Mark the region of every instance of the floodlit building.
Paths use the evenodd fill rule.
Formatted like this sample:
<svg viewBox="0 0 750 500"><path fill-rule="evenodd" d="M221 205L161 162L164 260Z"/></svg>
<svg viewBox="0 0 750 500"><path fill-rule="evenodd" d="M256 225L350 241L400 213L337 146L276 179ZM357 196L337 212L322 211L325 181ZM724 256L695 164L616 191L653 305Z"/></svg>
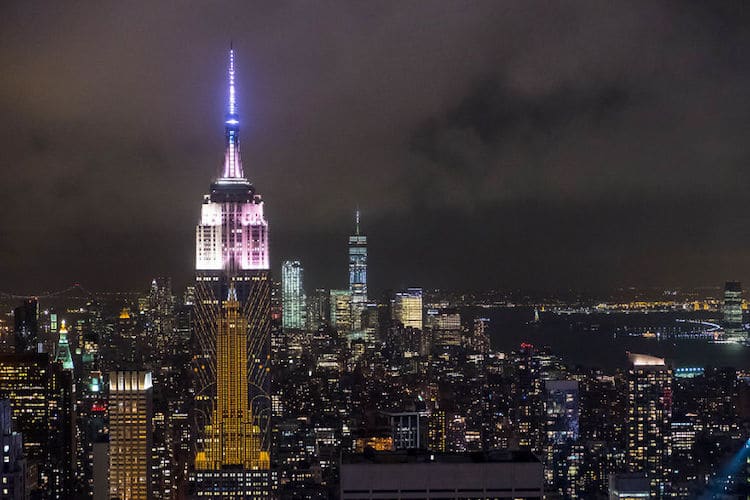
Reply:
<svg viewBox="0 0 750 500"><path fill-rule="evenodd" d="M367 289L367 237L360 233L360 211L356 210L355 233L349 237L348 252L349 250L349 291L351 295L351 311L352 331L359 332L362 328L362 314L368 302Z"/></svg>
<svg viewBox="0 0 750 500"><path fill-rule="evenodd" d="M110 429L109 454L109 486L110 498L117 498L121 500L149 500L150 495L152 432L153 394L151 373L143 371L117 371L109 373L109 425Z"/></svg>
<svg viewBox="0 0 750 500"><path fill-rule="evenodd" d="M299 261L284 261L282 265L281 281L282 289L282 325L284 330L301 330L305 328L305 303L306 299L303 284L303 269Z"/></svg>
<svg viewBox="0 0 750 500"><path fill-rule="evenodd" d="M56 350L56 356L55 360L66 370L73 370L74 366L68 338L68 330L64 319L62 320L59 332L59 338Z"/></svg>
<svg viewBox="0 0 750 500"><path fill-rule="evenodd" d="M268 228L262 199L246 176L241 162L239 134L240 126L235 87L235 52L229 49L227 108L225 118L225 149L224 162L219 177L211 184L210 193L204 196L200 221L196 229L195 332L202 349L194 356L198 449L190 476L190 494L195 497L269 498L275 481L270 469L270 373L271 282L269 278L269 251Z"/></svg>
<svg viewBox="0 0 750 500"><path fill-rule="evenodd" d="M403 292L397 292L394 296L394 302L392 308L393 320L401 323L406 327L416 328L421 330L423 326L423 311L422 288L410 288Z"/></svg>

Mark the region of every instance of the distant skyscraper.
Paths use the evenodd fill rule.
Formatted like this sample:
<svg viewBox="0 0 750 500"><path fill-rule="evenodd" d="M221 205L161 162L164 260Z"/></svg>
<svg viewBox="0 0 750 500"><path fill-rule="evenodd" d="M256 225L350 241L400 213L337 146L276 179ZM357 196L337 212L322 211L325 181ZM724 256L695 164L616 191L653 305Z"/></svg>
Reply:
<svg viewBox="0 0 750 500"><path fill-rule="evenodd" d="M556 443L562 443L569 440L577 440L579 436L579 397L578 382L574 380L550 380L545 382L546 399L545 406L547 440Z"/></svg>
<svg viewBox="0 0 750 500"><path fill-rule="evenodd" d="M367 236L360 234L360 213L357 209L355 219L355 234L349 237L349 290L351 294L351 306L352 330L358 333L361 329L361 322L362 314L367 304L368 299L367 292Z"/></svg>
<svg viewBox="0 0 750 500"><path fill-rule="evenodd" d="M394 295L394 303L392 307L393 320L401 323L406 327L422 329L423 325L423 313L422 288L410 288L403 292L399 292Z"/></svg>
<svg viewBox="0 0 750 500"><path fill-rule="evenodd" d="M282 286L282 326L284 330L302 330L305 326L305 301L306 299L303 284L303 269L299 261L284 261L282 265L282 274L281 278Z"/></svg>
<svg viewBox="0 0 750 500"><path fill-rule="evenodd" d="M731 281L725 283L723 310L723 324L725 332L728 338L735 340L744 340L746 336L742 324L742 288L740 282Z"/></svg>
<svg viewBox="0 0 750 500"><path fill-rule="evenodd" d="M310 331L316 331L321 324L329 324L331 317L330 294L329 290L317 288L308 299L306 305L307 327Z"/></svg>
<svg viewBox="0 0 750 500"><path fill-rule="evenodd" d="M30 298L25 300L22 305L14 309L14 324L16 352L20 353L27 350L36 351L37 347L39 330L38 325L38 301L34 298Z"/></svg>
<svg viewBox="0 0 750 500"><path fill-rule="evenodd" d="M664 494L668 478L668 461L672 451L671 444L672 380L672 371L666 365L664 359L640 354L630 354L631 367L628 374L628 398L626 427L627 431L626 456L629 472L645 472L650 480L652 492L660 499Z"/></svg>
<svg viewBox="0 0 750 500"><path fill-rule="evenodd" d="M155 351L151 354L162 358L166 355L169 348L174 345L174 298L172 294L171 277L157 277L152 280L146 300L146 314L149 346Z"/></svg>
<svg viewBox="0 0 750 500"><path fill-rule="evenodd" d="M65 322L63 319L59 331L59 338L57 347L55 360L62 365L63 369L70 370L74 369L73 361L68 338L68 330Z"/></svg>
<svg viewBox="0 0 750 500"><path fill-rule="evenodd" d="M223 169L204 199L200 222L196 230L195 330L200 350L194 358L196 378L196 423L200 433L191 490L195 496L202 497L209 492L214 496L256 498L269 496L272 482L269 471L270 416L269 373L271 310L271 285L269 274L268 226L261 197L245 176L240 156L239 117L236 104L234 51L230 49L228 75L228 105L224 123L226 144ZM240 391L239 384L244 384L246 390Z"/></svg>
<svg viewBox="0 0 750 500"><path fill-rule="evenodd" d="M109 413L110 431L109 454L110 498L117 498L121 500L148 500L150 496L150 468L152 428L152 388L151 373L142 371L118 371L109 373Z"/></svg>
<svg viewBox="0 0 750 500"><path fill-rule="evenodd" d="M546 395L544 409L546 419L545 430L545 474L548 486L564 498L578 498L574 482L582 463L581 454L574 452L574 447L579 435L579 391L578 382L574 380L549 380L544 383Z"/></svg>
<svg viewBox="0 0 750 500"><path fill-rule="evenodd" d="M346 334L351 333L353 321L352 318L352 294L347 290L330 290L330 316L331 326L336 329L339 333Z"/></svg>

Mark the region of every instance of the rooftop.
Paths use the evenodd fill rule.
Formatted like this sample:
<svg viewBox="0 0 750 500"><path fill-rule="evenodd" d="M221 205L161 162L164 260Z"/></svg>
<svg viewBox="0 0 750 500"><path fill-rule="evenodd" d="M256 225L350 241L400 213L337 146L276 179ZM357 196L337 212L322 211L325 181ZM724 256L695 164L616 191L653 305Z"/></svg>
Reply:
<svg viewBox="0 0 750 500"><path fill-rule="evenodd" d="M369 449L360 454L343 454L342 459L342 464L392 464L415 463L539 463L539 459L529 451L515 450L494 450L486 452L446 453L436 453L423 450L377 451Z"/></svg>

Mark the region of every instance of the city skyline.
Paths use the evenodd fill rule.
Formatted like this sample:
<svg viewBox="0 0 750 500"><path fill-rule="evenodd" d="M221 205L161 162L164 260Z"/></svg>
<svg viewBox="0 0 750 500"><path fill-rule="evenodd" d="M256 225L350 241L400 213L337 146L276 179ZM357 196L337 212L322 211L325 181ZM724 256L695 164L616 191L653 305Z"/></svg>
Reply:
<svg viewBox="0 0 750 500"><path fill-rule="evenodd" d="M322 189L297 171L294 177L262 152L264 116L252 75L239 51L248 41L231 42L210 59L222 59L223 98L210 115L223 115L223 157L204 164L201 197L191 191L189 174L159 186L160 207L149 207L150 220L131 219L127 234L140 235L138 252L151 258L136 270L127 268L138 259L107 267L116 290L90 292L80 283L36 296L0 292L0 439L3 443L0 497L12 500L172 500L213 498L266 500L529 499L750 498L750 305L743 288L741 258L733 262L732 276L703 289L650 288L649 266L664 266L647 232L616 219L596 222L600 212L581 213L585 227L557 225L557 213L540 210L546 195L567 192L566 207L594 199L576 190L597 185L602 197L618 168L595 172L613 176L606 179L533 178L546 183L511 223L520 224L535 209L552 228L526 222L524 239L502 238L509 215L483 217L486 207L522 193L494 193L496 168L512 134L551 161L563 143L574 149L619 126L642 104L631 89L566 90L551 101L515 87L515 99L499 96L493 83L444 116L420 124L408 147L423 160L409 165L411 209L392 211L393 199L367 200L393 172L384 167L378 180L367 179L373 160L363 148L356 182L337 177ZM179 245L170 252L170 268L160 268L159 248L178 233L163 216L187 198L200 212L183 213L178 226L193 227L191 280L183 284ZM83 222L90 232L113 245L112 232L128 203L115 196ZM109 185L90 180L105 195L159 173L142 171L149 162L135 164ZM571 291L578 285L609 282L624 271L639 286L596 295ZM84 254L93 284L100 264L128 253L128 246L100 254L95 244ZM634 241L648 261L639 261L631 247L610 248L597 239L613 228ZM309 182L319 201L284 223L284 213L307 199L293 188L296 181ZM347 236L339 236L335 212L362 195L369 209L351 208ZM555 293L526 293L499 276L520 271L527 287L555 284ZM176 113L165 145L183 142L186 128ZM628 264L602 274L595 269L619 251ZM46 286L45 261L23 281L39 288ZM184 171L199 158L206 131L194 138ZM632 185L617 183L626 193L607 202L633 208ZM280 132L279 158L296 150L295 138ZM314 258L316 239L336 244L321 261ZM208 81L202 59L184 85ZM658 227L666 245L673 244L681 226ZM65 240L49 234L47 244L65 256ZM455 171L419 178L426 164ZM77 269L74 259L50 274L50 279ZM69 202L87 203L85 181ZM156 244L147 236L152 223L163 224ZM718 268L701 272L687 267L683 276L713 276ZM469 289L434 288L437 283L471 283ZM43 232L30 211L22 227ZM127 199L144 201L152 194L134 188ZM365 4L348 3L338 13L359 12ZM389 8L378 8L365 17L388 17ZM688 193L690 182L682 180L675 192ZM309 167L326 178L313 155ZM404 186L392 187L384 195L397 197ZM513 257L514 244L524 248L524 258ZM348 148L344 135L331 148ZM467 14L458 8L447 24ZM125 291L137 278L140 292ZM484 291L476 276L495 286ZM475 4L481 10L494 10L492 4ZM0 286L14 287L11 275ZM384 140L373 134L369 146ZM98 216L112 224L102 229ZM571 252L582 244L588 253ZM659 225L659 214L646 222Z"/></svg>
<svg viewBox="0 0 750 500"><path fill-rule="evenodd" d="M270 203L275 233L272 269L279 270L282 259L300 259L313 285L340 289L347 281L340 264L348 258L340 245L351 232L351 211L359 204L369 238L370 290L405 286L456 288L524 287L555 290L560 282L574 288L608 289L629 285L694 286L749 279L750 265L740 257L750 241L742 219L743 167L747 157L744 96L749 77L738 56L748 44L747 14L731 4L608 3L576 2L565 6L523 2L425 5L386 5L371 11L362 6L261 6L229 4L176 11L159 6L127 7L47 9L19 2L4 4L0 58L7 69L0 78L0 108L8 118L0 123L1 168L17 180L0 188L7 207L0 219L5 241L0 266L5 290L56 289L76 280L94 289L135 288L151 275L172 275L178 284L190 281L192 230L181 221L195 218L195 206L187 201L202 193L208 166L215 165L221 137L212 111L224 96L218 54L232 39L244 62L240 70L248 88L239 100L248 117L244 143L248 167ZM69 27L64 34L55 28L62 18Z"/></svg>

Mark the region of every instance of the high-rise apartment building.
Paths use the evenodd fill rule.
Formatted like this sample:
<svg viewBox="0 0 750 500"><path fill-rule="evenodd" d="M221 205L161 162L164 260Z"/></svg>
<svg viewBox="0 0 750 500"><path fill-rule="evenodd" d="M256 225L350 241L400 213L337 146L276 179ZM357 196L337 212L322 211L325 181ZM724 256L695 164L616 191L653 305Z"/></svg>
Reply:
<svg viewBox="0 0 750 500"><path fill-rule="evenodd" d="M409 288L403 292L397 292L394 296L392 308L393 320L401 323L406 327L416 328L421 330L423 326L423 311L422 288Z"/></svg>
<svg viewBox="0 0 750 500"><path fill-rule="evenodd" d="M668 461L672 453L671 440L672 388L672 371L661 358L639 354L629 354L631 367L628 373L628 395L626 433L626 458L629 471L633 473L640 472L646 473L651 484L651 491L659 498L664 497L668 484L669 470Z"/></svg>
<svg viewBox="0 0 750 500"><path fill-rule="evenodd" d="M196 229L196 273L194 325L198 346L194 361L196 380L195 414L198 431L197 450L191 481L191 493L196 497L267 498L273 486L273 478L269 470L270 428L270 376L271 282L269 278L268 224L265 218L263 201L253 185L245 176L240 155L239 124L235 84L235 65L234 50L229 50L228 101L224 124L226 143L223 167L218 178L211 184L210 193L204 196L200 221Z"/></svg>
<svg viewBox="0 0 750 500"><path fill-rule="evenodd" d="M23 435L23 446L29 469L37 471L31 482L36 484L34 493L39 493L47 498L66 499L72 496L74 438L72 384L71 372L52 360L48 353L26 353L0 355L0 397L10 400L15 430Z"/></svg>
<svg viewBox="0 0 750 500"><path fill-rule="evenodd" d="M281 284L282 286L282 326L284 330L301 330L305 328L305 304L306 298L303 283L303 269L299 261L283 261L282 266Z"/></svg>
<svg viewBox="0 0 750 500"><path fill-rule="evenodd" d="M360 211L357 209L355 217L355 234L350 236L348 245L349 257L349 291L351 295L351 312L352 330L355 332L360 332L362 328L361 324L363 311L366 307L368 299L367 292L367 237L360 233Z"/></svg>
<svg viewBox="0 0 750 500"><path fill-rule="evenodd" d="M151 456L153 403L151 373L142 371L118 371L109 373L109 426L110 430L109 453L109 484L110 498L116 498L120 500L146 500L150 499L151 471L150 460Z"/></svg>

